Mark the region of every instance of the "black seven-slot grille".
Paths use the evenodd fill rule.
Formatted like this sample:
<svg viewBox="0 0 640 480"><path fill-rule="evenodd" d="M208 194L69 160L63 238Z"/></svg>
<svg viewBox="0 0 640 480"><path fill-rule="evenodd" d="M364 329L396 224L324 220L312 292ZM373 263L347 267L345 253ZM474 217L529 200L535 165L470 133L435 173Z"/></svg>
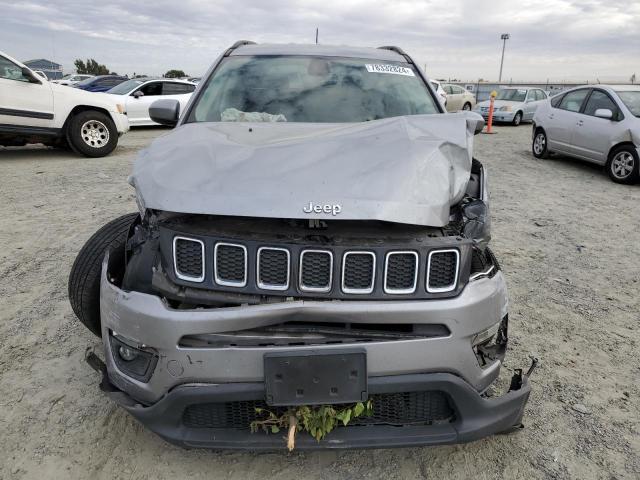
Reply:
<svg viewBox="0 0 640 480"><path fill-rule="evenodd" d="M367 248L336 246L316 248L292 244L280 245L263 245L254 241L241 242L223 240L213 241L177 235L173 237L173 248L171 254L175 277L184 284L195 283L205 283L199 287L253 294L262 292L289 296L299 294L310 296L353 297L368 295L379 298L400 298L410 296L421 298L448 296L458 293L468 277L468 272L462 276L460 266L464 264L462 252L471 252L461 240L456 248L441 247L442 243L413 250L375 247Z"/></svg>
<svg viewBox="0 0 640 480"><path fill-rule="evenodd" d="M440 391L419 391L411 392L376 394L369 396L373 403L373 415L369 417L361 417L351 421L349 426L376 425L391 425L395 426L410 425L431 425L436 423L451 422L454 418L454 412L446 394ZM207 403L190 405L185 408L182 419L183 424L188 428L205 428L248 429L252 421L262 418L260 414L256 413L256 409L268 409L278 415L285 413L286 407L269 408L263 401L253 400L221 403Z"/></svg>

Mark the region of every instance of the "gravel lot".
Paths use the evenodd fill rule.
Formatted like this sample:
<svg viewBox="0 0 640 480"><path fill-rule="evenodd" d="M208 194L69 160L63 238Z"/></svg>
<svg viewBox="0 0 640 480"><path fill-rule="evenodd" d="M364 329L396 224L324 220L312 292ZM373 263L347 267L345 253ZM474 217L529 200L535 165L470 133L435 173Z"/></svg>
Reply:
<svg viewBox="0 0 640 480"><path fill-rule="evenodd" d="M0 479L141 478L145 479L214 478L236 479L463 478L558 478L605 479L640 478L640 318L638 300L640 253L640 186L614 185L599 168L564 158L539 161L530 155L530 127L497 127L498 134L477 136L476 156L488 166L492 191L493 247L507 276L511 302L510 351L505 370L529 365L528 355L537 355L542 362L532 379L533 391L524 420L526 428L514 434L490 438L460 446L369 451L257 454L182 450L165 443L103 397L98 389L98 376L82 361L85 348L99 343L74 317L67 299L67 275L80 245L98 228L112 218L135 209L133 191L125 181L137 151L166 129L138 129L125 136L115 153L105 159L83 159L63 151L40 148L0 149L0 432Z"/></svg>

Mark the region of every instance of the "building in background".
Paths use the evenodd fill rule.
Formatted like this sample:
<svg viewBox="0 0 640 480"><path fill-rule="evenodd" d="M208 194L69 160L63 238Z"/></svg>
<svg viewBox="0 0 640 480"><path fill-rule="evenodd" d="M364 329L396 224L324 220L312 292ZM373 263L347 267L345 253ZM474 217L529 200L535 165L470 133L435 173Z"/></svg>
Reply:
<svg viewBox="0 0 640 480"><path fill-rule="evenodd" d="M56 63L46 59L35 59L33 60L25 61L24 64L32 70L39 70L45 73L49 80L53 80L62 78L63 72L62 65Z"/></svg>

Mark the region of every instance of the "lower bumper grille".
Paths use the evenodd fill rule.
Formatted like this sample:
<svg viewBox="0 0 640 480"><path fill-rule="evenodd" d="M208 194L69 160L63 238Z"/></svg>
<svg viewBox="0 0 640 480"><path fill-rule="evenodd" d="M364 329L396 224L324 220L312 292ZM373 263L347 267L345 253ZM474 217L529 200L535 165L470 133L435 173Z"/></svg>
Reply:
<svg viewBox="0 0 640 480"><path fill-rule="evenodd" d="M359 426L366 425L391 425L395 426L410 425L430 425L436 423L444 423L454 421L454 412L446 394L440 391L420 391L371 395L374 413L371 417L354 419L349 425ZM268 408L265 402L253 400L221 403L209 403L190 405L184 411L182 419L184 425L189 428L207 428L240 429L248 430L251 422L263 417L256 413L255 408L266 408L278 415L285 412L287 408Z"/></svg>

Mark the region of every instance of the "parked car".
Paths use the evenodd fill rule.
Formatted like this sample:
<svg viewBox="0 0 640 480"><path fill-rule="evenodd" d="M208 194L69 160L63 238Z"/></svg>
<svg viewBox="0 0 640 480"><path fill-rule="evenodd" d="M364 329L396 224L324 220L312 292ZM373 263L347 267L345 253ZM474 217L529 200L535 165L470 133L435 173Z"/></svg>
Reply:
<svg viewBox="0 0 640 480"><path fill-rule="evenodd" d="M9 146L20 146L30 143L42 143L52 146L68 146L77 152L89 157L100 157L109 154L117 145L119 136L128 131L129 127L123 104L117 103L107 96L96 95L54 84L43 79L23 64L0 51L0 145Z"/></svg>
<svg viewBox="0 0 640 480"><path fill-rule="evenodd" d="M538 88L518 87L508 87L498 91L494 103L494 110L493 121L511 123L517 127L521 122L532 120L537 108L547 100L548 96L543 90ZM482 115L486 120L488 117L490 101L486 100L477 104L474 110Z"/></svg>
<svg viewBox="0 0 640 480"><path fill-rule="evenodd" d="M181 110L184 110L192 94L196 87L192 82L172 79L133 79L124 82L107 91L107 94L114 95L117 101L125 104L127 115L131 126L152 125L159 125L150 119L149 112L149 106L155 101L163 98L170 99L174 99L179 102Z"/></svg>
<svg viewBox="0 0 640 480"><path fill-rule="evenodd" d="M128 77L109 75L102 75L86 79L75 84L73 87L90 92L105 92L117 85L118 85L128 80Z"/></svg>
<svg viewBox="0 0 640 480"><path fill-rule="evenodd" d="M447 92L444 90L439 81L431 79L429 81L436 92L438 96L438 99L443 107L446 107L447 103Z"/></svg>
<svg viewBox="0 0 640 480"><path fill-rule="evenodd" d="M197 85L201 80L201 77L191 77L187 80Z"/></svg>
<svg viewBox="0 0 640 480"><path fill-rule="evenodd" d="M50 82L55 84L71 86L76 84L80 82L94 77L94 75L82 74L67 74L63 78L56 80Z"/></svg>
<svg viewBox="0 0 640 480"><path fill-rule="evenodd" d="M452 112L463 110L469 111L473 109L476 104L476 99L473 93L457 85L446 84L441 86L446 94L447 103L446 104L447 111Z"/></svg>
<svg viewBox="0 0 640 480"><path fill-rule="evenodd" d="M629 184L639 181L640 147L640 85L598 85L573 88L555 96L537 110L533 123L532 151L536 158L545 158L551 153L559 153L604 166L613 182Z"/></svg>
<svg viewBox="0 0 640 480"><path fill-rule="evenodd" d="M115 219L94 234L78 255L70 275L69 292L72 308L87 328L102 337L105 363L91 353L86 360L103 375L102 390L141 422L171 442L190 447L266 449L283 445L282 436L252 431L268 409L289 423L288 411L313 412L326 405L355 412L320 441L303 434L295 443L303 448L356 448L462 442L519 427L530 390L526 374L516 373L507 394L488 397L483 393L497 380L507 344L508 304L504 275L489 247L489 196L484 166L472 156L473 138L485 124L479 115L469 112L446 114L415 62L398 47L361 48L308 45L258 45L243 40L226 50L206 76L183 114L177 99L158 99L150 108L152 121L176 127L152 142L136 160L129 183L135 187L139 212Z"/></svg>

